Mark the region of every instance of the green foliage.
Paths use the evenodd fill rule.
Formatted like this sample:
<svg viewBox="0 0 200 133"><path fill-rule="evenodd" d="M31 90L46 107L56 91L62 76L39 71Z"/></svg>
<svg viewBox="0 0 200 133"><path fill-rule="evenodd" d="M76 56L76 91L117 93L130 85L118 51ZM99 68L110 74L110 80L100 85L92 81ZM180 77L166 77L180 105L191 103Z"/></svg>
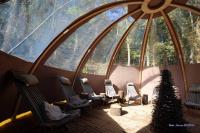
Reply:
<svg viewBox="0 0 200 133"><path fill-rule="evenodd" d="M185 61L187 63L200 63L200 20L199 16L190 13L190 12L179 9L176 9L169 13L169 15L171 20L172 20L174 28L177 33L179 37L184 55ZM164 65L164 63L168 62L168 65L176 65L178 62L178 58L170 35L164 20L163 18L164 17L154 18L153 22L149 36L147 46L145 58L145 65L148 66L160 66ZM137 29L137 33L130 33L134 35L132 36L128 35L126 43L123 44L123 46L116 59L116 63L126 65L128 60L128 53L127 46L126 48L127 43L133 45L130 47L131 63L133 65L139 64L140 52L141 48L140 50L141 35L143 40L143 35L139 31L138 29L142 29L142 25L145 28L146 25L140 24L140 28ZM200 2L197 0L192 0L187 3L195 6L200 7Z"/></svg>
<svg viewBox="0 0 200 133"><path fill-rule="evenodd" d="M176 64L176 54L174 48L175 47L171 44L167 43L156 43L154 47L155 47L155 51L156 51L154 56L157 58L156 61L156 66L165 65L167 64L164 64L166 59L169 66L170 65Z"/></svg>
<svg viewBox="0 0 200 133"><path fill-rule="evenodd" d="M184 55L185 61L187 63L200 63L200 39L199 41L200 34L200 30L199 24L200 26L200 20L199 16L197 16L191 13L180 9L177 9L170 13L170 17L172 20L175 30L176 30L180 40ZM192 3L192 5L199 6L200 8L200 2L196 0L187 1L189 2L187 3L190 4Z"/></svg>
<svg viewBox="0 0 200 133"><path fill-rule="evenodd" d="M143 40L144 32L146 25L147 21L145 20L141 20L137 22L130 33L127 37L125 41L122 45L121 50L119 52L115 61L116 63L124 65L128 65L130 63L130 65L135 66L139 66L140 56L142 42ZM129 63L128 60L128 53L130 50L130 61ZM129 48L126 46L129 45Z"/></svg>

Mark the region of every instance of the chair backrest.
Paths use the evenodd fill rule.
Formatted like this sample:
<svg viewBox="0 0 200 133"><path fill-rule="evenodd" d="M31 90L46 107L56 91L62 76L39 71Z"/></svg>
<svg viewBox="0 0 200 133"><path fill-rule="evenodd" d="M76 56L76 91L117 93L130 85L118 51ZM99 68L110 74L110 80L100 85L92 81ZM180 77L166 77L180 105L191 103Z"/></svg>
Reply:
<svg viewBox="0 0 200 133"><path fill-rule="evenodd" d="M59 83L60 81L60 86L65 98L68 100L69 100L69 98L75 95L77 95L71 86L71 82L68 78L61 76L56 78L58 79Z"/></svg>
<svg viewBox="0 0 200 133"><path fill-rule="evenodd" d="M197 84L192 84L190 88L189 87L189 91L195 91L200 92L200 84L195 83Z"/></svg>
<svg viewBox="0 0 200 133"><path fill-rule="evenodd" d="M134 83L130 82L131 83L127 83L127 97L137 97L138 95L138 94L134 85Z"/></svg>
<svg viewBox="0 0 200 133"><path fill-rule="evenodd" d="M43 97L39 91L38 87L37 86L39 82L37 78L33 75L26 74L18 72L13 72L13 76L15 80L15 83L17 88L25 98L26 99L27 99L31 106L31 110L33 113L40 121L42 123L46 121L46 118L44 114L44 101L46 101L44 97Z"/></svg>
<svg viewBox="0 0 200 133"><path fill-rule="evenodd" d="M90 94L91 96L95 96L96 95L94 91L90 85L87 78L80 78L81 84L83 91L84 92Z"/></svg>
<svg viewBox="0 0 200 133"><path fill-rule="evenodd" d="M156 100L158 98L159 94L158 88L154 88L152 94L152 100Z"/></svg>
<svg viewBox="0 0 200 133"><path fill-rule="evenodd" d="M198 106L196 107L200 108L200 84L192 84L190 88L189 89L189 90L186 101L187 102L193 105L194 106Z"/></svg>
<svg viewBox="0 0 200 133"><path fill-rule="evenodd" d="M107 79L106 78L104 82L105 86L105 91L107 96L112 97L117 95L112 83L111 80Z"/></svg>
<svg viewBox="0 0 200 133"><path fill-rule="evenodd" d="M110 79L105 79L104 84L107 85L112 85L112 83Z"/></svg>

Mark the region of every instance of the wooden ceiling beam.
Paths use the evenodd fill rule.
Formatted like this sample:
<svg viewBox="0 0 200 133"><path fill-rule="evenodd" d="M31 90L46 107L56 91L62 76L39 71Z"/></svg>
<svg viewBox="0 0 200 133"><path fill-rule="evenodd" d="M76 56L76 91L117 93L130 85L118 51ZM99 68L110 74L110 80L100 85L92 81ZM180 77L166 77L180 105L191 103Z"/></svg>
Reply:
<svg viewBox="0 0 200 133"><path fill-rule="evenodd" d="M77 77L90 57L97 46L105 36L109 33L111 29L121 21L136 13L141 12L141 9L140 8L136 10L128 13L124 15L115 21L111 24L97 36L97 38L92 42L90 46L85 53L83 57L82 57L80 62L75 72L74 78L73 79L72 86L74 87L75 82Z"/></svg>
<svg viewBox="0 0 200 133"><path fill-rule="evenodd" d="M183 4L175 3L171 3L170 6L173 7L178 8L189 11L195 14L200 16L200 9L197 8L192 6Z"/></svg>
<svg viewBox="0 0 200 133"><path fill-rule="evenodd" d="M139 73L139 87L141 90L142 86L142 73L144 66L144 60L147 46L149 33L150 33L151 26L152 24L153 14L151 14L148 20L148 21L145 31L143 40L142 45L140 56L140 60Z"/></svg>
<svg viewBox="0 0 200 133"><path fill-rule="evenodd" d="M183 79L184 85L185 99L186 97L186 96L188 89L188 84L187 80L186 69L184 61L184 57L180 42L180 41L177 34L175 30L172 22L167 14L163 11L161 11L161 13L164 18L164 20L166 24L168 29L171 36L171 38L173 42L175 49L176 52L180 63L181 71Z"/></svg>

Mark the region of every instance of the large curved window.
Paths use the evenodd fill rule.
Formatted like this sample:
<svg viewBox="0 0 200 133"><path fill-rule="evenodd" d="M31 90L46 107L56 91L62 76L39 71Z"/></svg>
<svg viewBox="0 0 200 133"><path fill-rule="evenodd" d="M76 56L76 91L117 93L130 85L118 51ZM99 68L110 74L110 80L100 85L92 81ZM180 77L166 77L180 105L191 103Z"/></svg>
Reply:
<svg viewBox="0 0 200 133"><path fill-rule="evenodd" d="M129 17L129 18L122 21L112 28L112 29L101 41L97 46L94 51L91 57L90 57L88 61L85 65L82 71L82 73L87 73L99 75L105 75L106 73L107 68L112 54L114 49L118 43L120 39L124 33L133 21L132 17Z"/></svg>
<svg viewBox="0 0 200 133"><path fill-rule="evenodd" d="M74 20L80 16L93 9L101 5L114 1L115 0L108 0L104 1L100 0L41 0L26 0L22 1L16 0L10 0L10 1L0 5L0 50L5 52L16 56L31 62L35 61L41 53L54 38L68 25Z"/></svg>
<svg viewBox="0 0 200 133"><path fill-rule="evenodd" d="M151 30L149 34L148 39L147 47L145 57L145 63L144 63L146 67L153 66L160 66L169 65L173 65L177 64L177 61L175 49L168 30L164 21L163 17L161 17L153 19L152 24Z"/></svg>
<svg viewBox="0 0 200 133"><path fill-rule="evenodd" d="M113 9L112 9L101 14L95 17L79 28L57 48L54 52L46 62L46 65L70 71L75 71L80 61L87 49L98 35L108 26L118 18L125 14L127 12L126 8L118 7Z"/></svg>
<svg viewBox="0 0 200 133"><path fill-rule="evenodd" d="M200 17L195 15L190 12L183 10L179 9L175 9L175 10L170 13L169 12L169 17L170 17L173 23L173 25L178 35L179 39L181 43L182 48L184 55L185 62L191 64L200 63Z"/></svg>
<svg viewBox="0 0 200 133"><path fill-rule="evenodd" d="M189 1L185 4L189 5L199 8L200 8L200 1L198 0L187 0Z"/></svg>
<svg viewBox="0 0 200 133"><path fill-rule="evenodd" d="M133 28L127 37L120 50L118 53L117 58L116 56L115 63L118 64L128 66L139 66L140 60L141 46L143 41L144 33L146 27L147 21L146 19L141 19L136 22Z"/></svg>

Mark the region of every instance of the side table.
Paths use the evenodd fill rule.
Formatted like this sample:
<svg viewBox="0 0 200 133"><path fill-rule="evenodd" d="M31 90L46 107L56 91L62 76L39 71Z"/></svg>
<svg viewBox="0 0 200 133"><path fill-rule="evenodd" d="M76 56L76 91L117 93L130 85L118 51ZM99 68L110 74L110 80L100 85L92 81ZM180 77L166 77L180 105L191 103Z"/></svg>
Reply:
<svg viewBox="0 0 200 133"><path fill-rule="evenodd" d="M118 93L119 97L119 101L120 103L124 103L124 91L123 90L119 90Z"/></svg>

